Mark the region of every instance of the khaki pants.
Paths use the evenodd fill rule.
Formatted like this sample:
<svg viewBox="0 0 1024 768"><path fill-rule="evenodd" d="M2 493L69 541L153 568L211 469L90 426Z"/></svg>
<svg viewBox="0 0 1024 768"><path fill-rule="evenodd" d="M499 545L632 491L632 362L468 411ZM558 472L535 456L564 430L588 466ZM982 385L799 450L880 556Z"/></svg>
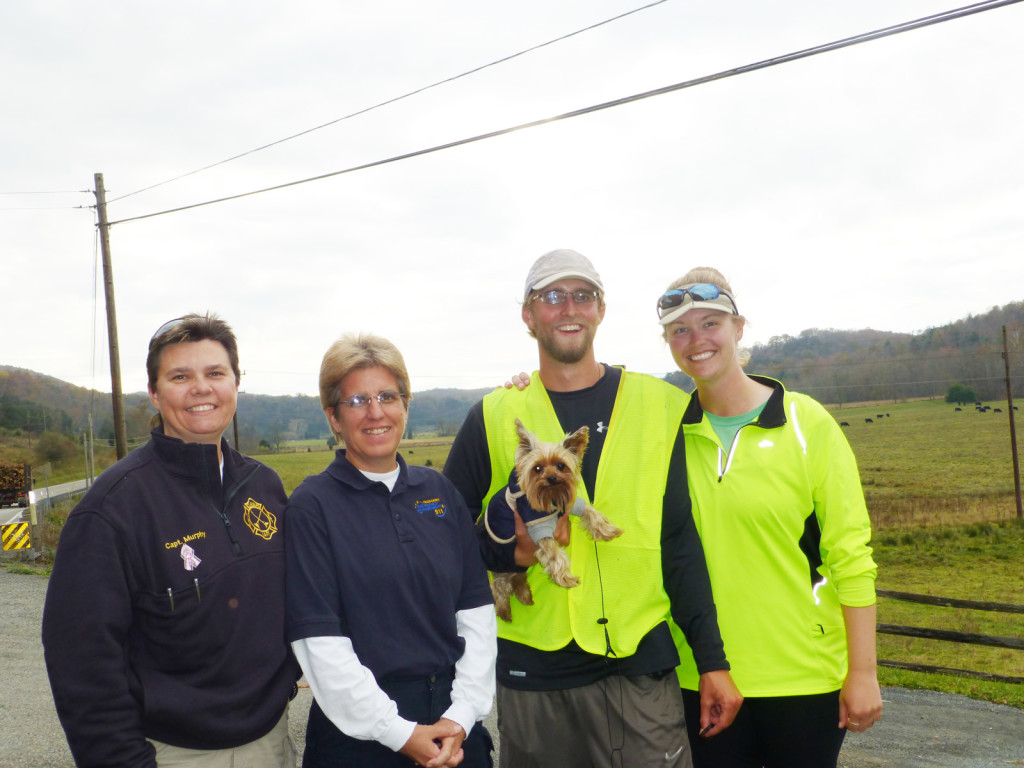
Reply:
<svg viewBox="0 0 1024 768"><path fill-rule="evenodd" d="M672 672L659 678L648 676L627 677L613 676L591 685L556 691L518 691L499 685L497 692L500 768L649 768L654 765L669 768L691 768L692 764L677 676Z"/></svg>
<svg viewBox="0 0 1024 768"><path fill-rule="evenodd" d="M209 751L188 749L170 745L150 739L156 750L156 760L159 768L296 768L296 753L289 734L288 721L288 708L278 723L265 737L236 748Z"/></svg>

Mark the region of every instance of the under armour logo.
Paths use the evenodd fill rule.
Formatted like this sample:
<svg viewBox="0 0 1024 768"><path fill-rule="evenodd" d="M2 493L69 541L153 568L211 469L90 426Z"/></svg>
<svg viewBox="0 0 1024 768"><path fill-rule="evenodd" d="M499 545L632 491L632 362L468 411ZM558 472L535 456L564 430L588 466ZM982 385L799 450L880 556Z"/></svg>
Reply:
<svg viewBox="0 0 1024 768"><path fill-rule="evenodd" d="M598 433L602 433L607 430L607 428L604 424L602 420L597 423L597 428L596 428Z"/></svg>

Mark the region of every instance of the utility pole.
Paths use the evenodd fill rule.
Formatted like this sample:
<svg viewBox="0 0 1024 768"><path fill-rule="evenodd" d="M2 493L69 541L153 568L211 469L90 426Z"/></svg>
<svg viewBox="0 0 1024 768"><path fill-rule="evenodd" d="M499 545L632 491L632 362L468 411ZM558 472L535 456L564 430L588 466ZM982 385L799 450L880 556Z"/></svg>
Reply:
<svg viewBox="0 0 1024 768"><path fill-rule="evenodd" d="M103 175L97 172L94 176L101 250L104 278L112 391L112 400L116 454L119 460L127 455L127 442L124 403L122 392L113 280L110 254L109 231Z"/></svg>
<svg viewBox="0 0 1024 768"><path fill-rule="evenodd" d="M88 486L90 489L95 478L94 442L94 437L92 413L88 413L88 443L89 447L88 452Z"/></svg>
<svg viewBox="0 0 1024 768"><path fill-rule="evenodd" d="M1024 519L1024 509L1022 509L1021 484L1015 426L1014 408L1011 384L1010 368L1007 339L1007 329L1004 324L1002 328L1003 346L1003 356L1005 367L1005 382L1007 395L1008 409L1015 490L1016 511L1018 519Z"/></svg>

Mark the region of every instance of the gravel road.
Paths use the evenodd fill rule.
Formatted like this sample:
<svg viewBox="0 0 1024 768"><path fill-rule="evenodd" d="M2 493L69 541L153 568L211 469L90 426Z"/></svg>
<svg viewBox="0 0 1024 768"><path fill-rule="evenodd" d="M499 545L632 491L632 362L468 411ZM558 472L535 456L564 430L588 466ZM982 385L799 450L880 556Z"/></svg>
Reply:
<svg viewBox="0 0 1024 768"><path fill-rule="evenodd" d="M1003 768L1024 765L1024 711L934 692L888 688L883 691L885 707L882 723L865 734L848 734L840 760L840 768ZM0 567L0 734L0 768L74 768L54 710L43 660L40 639L41 615L47 580L40 576L12 574ZM308 689L302 689L292 706L291 731L301 754L305 719L311 698Z"/></svg>

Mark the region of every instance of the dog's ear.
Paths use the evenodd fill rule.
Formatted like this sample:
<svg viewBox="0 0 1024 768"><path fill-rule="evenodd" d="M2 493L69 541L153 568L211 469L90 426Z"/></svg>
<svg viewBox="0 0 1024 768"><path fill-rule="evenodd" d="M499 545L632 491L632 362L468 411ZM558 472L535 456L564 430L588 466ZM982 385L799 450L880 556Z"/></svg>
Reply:
<svg viewBox="0 0 1024 768"><path fill-rule="evenodd" d="M589 430L587 426L583 426L571 434L567 435L562 443L564 448L576 456L578 460L582 460L589 441Z"/></svg>
<svg viewBox="0 0 1024 768"><path fill-rule="evenodd" d="M528 431L518 417L515 421L516 426L516 430L519 437L519 443L516 450L516 458L533 450L537 444L537 439L532 433Z"/></svg>

